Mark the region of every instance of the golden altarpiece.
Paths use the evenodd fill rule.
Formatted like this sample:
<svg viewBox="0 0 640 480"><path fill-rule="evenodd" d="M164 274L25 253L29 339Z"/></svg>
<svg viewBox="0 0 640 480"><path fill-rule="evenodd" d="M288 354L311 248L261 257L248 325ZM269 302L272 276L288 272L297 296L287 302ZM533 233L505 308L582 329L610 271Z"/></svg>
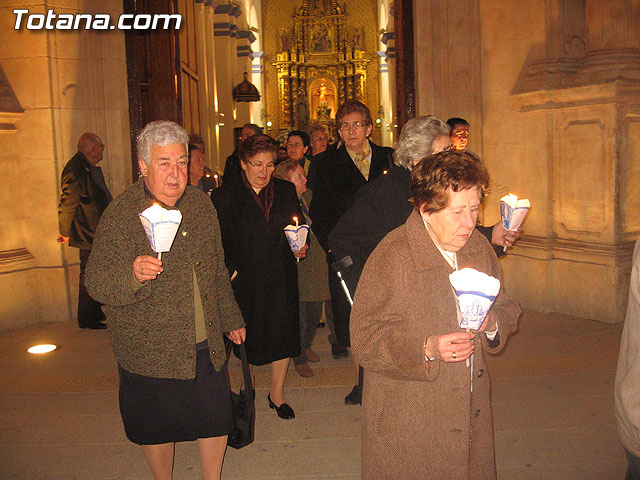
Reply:
<svg viewBox="0 0 640 480"><path fill-rule="evenodd" d="M277 61L273 63L277 73L279 109L279 130L306 129L310 123L321 123L331 130L335 125L335 114L340 104L352 99L366 102L367 65L370 61L364 54L364 27L350 27L347 22L346 8L334 1L324 0L303 1L292 16L292 25L288 28L282 27L278 35L278 46Z"/></svg>

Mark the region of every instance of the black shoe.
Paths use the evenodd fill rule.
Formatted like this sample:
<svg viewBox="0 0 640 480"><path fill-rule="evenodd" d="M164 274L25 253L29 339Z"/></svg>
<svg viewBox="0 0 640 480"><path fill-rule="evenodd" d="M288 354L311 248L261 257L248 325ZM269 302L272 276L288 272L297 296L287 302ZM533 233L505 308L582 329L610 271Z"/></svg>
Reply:
<svg viewBox="0 0 640 480"><path fill-rule="evenodd" d="M350 393L346 396L344 401L346 405L362 405L362 390L359 385L355 385Z"/></svg>
<svg viewBox="0 0 640 480"><path fill-rule="evenodd" d="M346 347L339 345L332 345L331 351L334 359L348 358L349 355L347 347Z"/></svg>
<svg viewBox="0 0 640 480"><path fill-rule="evenodd" d="M270 392L268 398L269 407L276 410L278 416L283 419L291 419L295 418L295 414L293 409L287 404L283 403L279 406L275 405L270 398Z"/></svg>
<svg viewBox="0 0 640 480"><path fill-rule="evenodd" d="M93 329L98 330L107 328L107 325L103 323L99 322L96 322L98 323L87 325L80 325L80 328Z"/></svg>

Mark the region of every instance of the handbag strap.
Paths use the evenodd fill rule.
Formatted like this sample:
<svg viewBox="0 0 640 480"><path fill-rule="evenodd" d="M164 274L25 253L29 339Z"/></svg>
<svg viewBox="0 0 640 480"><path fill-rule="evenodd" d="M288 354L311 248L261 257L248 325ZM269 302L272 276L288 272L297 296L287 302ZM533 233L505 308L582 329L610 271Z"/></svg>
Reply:
<svg viewBox="0 0 640 480"><path fill-rule="evenodd" d="M248 360L246 350L245 343L243 340L239 345L243 373L245 392L250 393L252 399L254 394L254 390L251 378Z"/></svg>

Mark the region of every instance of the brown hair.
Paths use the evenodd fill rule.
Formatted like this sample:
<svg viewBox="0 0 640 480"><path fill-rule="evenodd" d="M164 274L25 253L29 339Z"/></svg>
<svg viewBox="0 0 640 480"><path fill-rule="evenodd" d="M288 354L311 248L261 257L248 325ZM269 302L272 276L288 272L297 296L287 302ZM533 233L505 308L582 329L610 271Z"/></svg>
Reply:
<svg viewBox="0 0 640 480"><path fill-rule="evenodd" d="M289 181L290 175L297 167L301 167L299 161L291 158L286 158L277 165L274 173L274 177L285 180Z"/></svg>
<svg viewBox="0 0 640 480"><path fill-rule="evenodd" d="M273 153L275 159L278 147L277 143L269 136L264 134L255 134L243 141L240 146L239 157L242 162L246 163L257 154L265 152L269 152Z"/></svg>
<svg viewBox="0 0 640 480"><path fill-rule="evenodd" d="M373 123L370 111L368 107L362 103L358 101L354 100L349 100L340 106L336 114L336 125L339 130L340 126L344 117L345 116L352 113L360 113L366 125L372 125Z"/></svg>
<svg viewBox="0 0 640 480"><path fill-rule="evenodd" d="M450 200L447 189L457 192L467 189L477 187L480 192L480 200L488 193L489 175L482 161L474 155L465 151L452 151L448 150L425 157L413 168L411 178L411 202L417 210L432 213L440 211L447 207Z"/></svg>

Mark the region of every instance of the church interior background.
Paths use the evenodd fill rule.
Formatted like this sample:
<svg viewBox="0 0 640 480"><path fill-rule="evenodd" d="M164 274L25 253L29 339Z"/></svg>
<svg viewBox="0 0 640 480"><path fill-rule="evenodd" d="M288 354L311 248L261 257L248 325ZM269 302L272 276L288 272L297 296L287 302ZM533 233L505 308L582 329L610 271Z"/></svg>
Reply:
<svg viewBox="0 0 640 480"><path fill-rule="evenodd" d="M136 135L149 120L173 119L205 139L207 166L220 173L235 144L236 131L245 123L255 123L279 140L289 131L321 122L333 132L336 109L347 99L359 99L369 106L375 123L371 140L392 147L404 120L414 115L461 116L471 122L470 149L482 156L491 174L491 193L484 201L483 224L499 220L498 199L509 191L530 199L533 206L524 226L525 235L502 261L506 289L526 308L544 312L558 312L609 322L620 322L624 318L633 243L640 233L640 75L640 0L525 0L515 5L507 0L462 0L456 3L433 0L235 0L54 0L46 2L12 1L0 5L0 163L3 167L0 212L0 329L75 318L78 265L77 250L56 243L60 174L82 132L95 131L107 146L102 166L111 191L117 196L138 177L133 145ZM31 13L109 13L181 13L184 21L179 31L108 31L14 30L14 8L28 8ZM246 78L260 93L259 101L236 101L232 91Z"/></svg>

